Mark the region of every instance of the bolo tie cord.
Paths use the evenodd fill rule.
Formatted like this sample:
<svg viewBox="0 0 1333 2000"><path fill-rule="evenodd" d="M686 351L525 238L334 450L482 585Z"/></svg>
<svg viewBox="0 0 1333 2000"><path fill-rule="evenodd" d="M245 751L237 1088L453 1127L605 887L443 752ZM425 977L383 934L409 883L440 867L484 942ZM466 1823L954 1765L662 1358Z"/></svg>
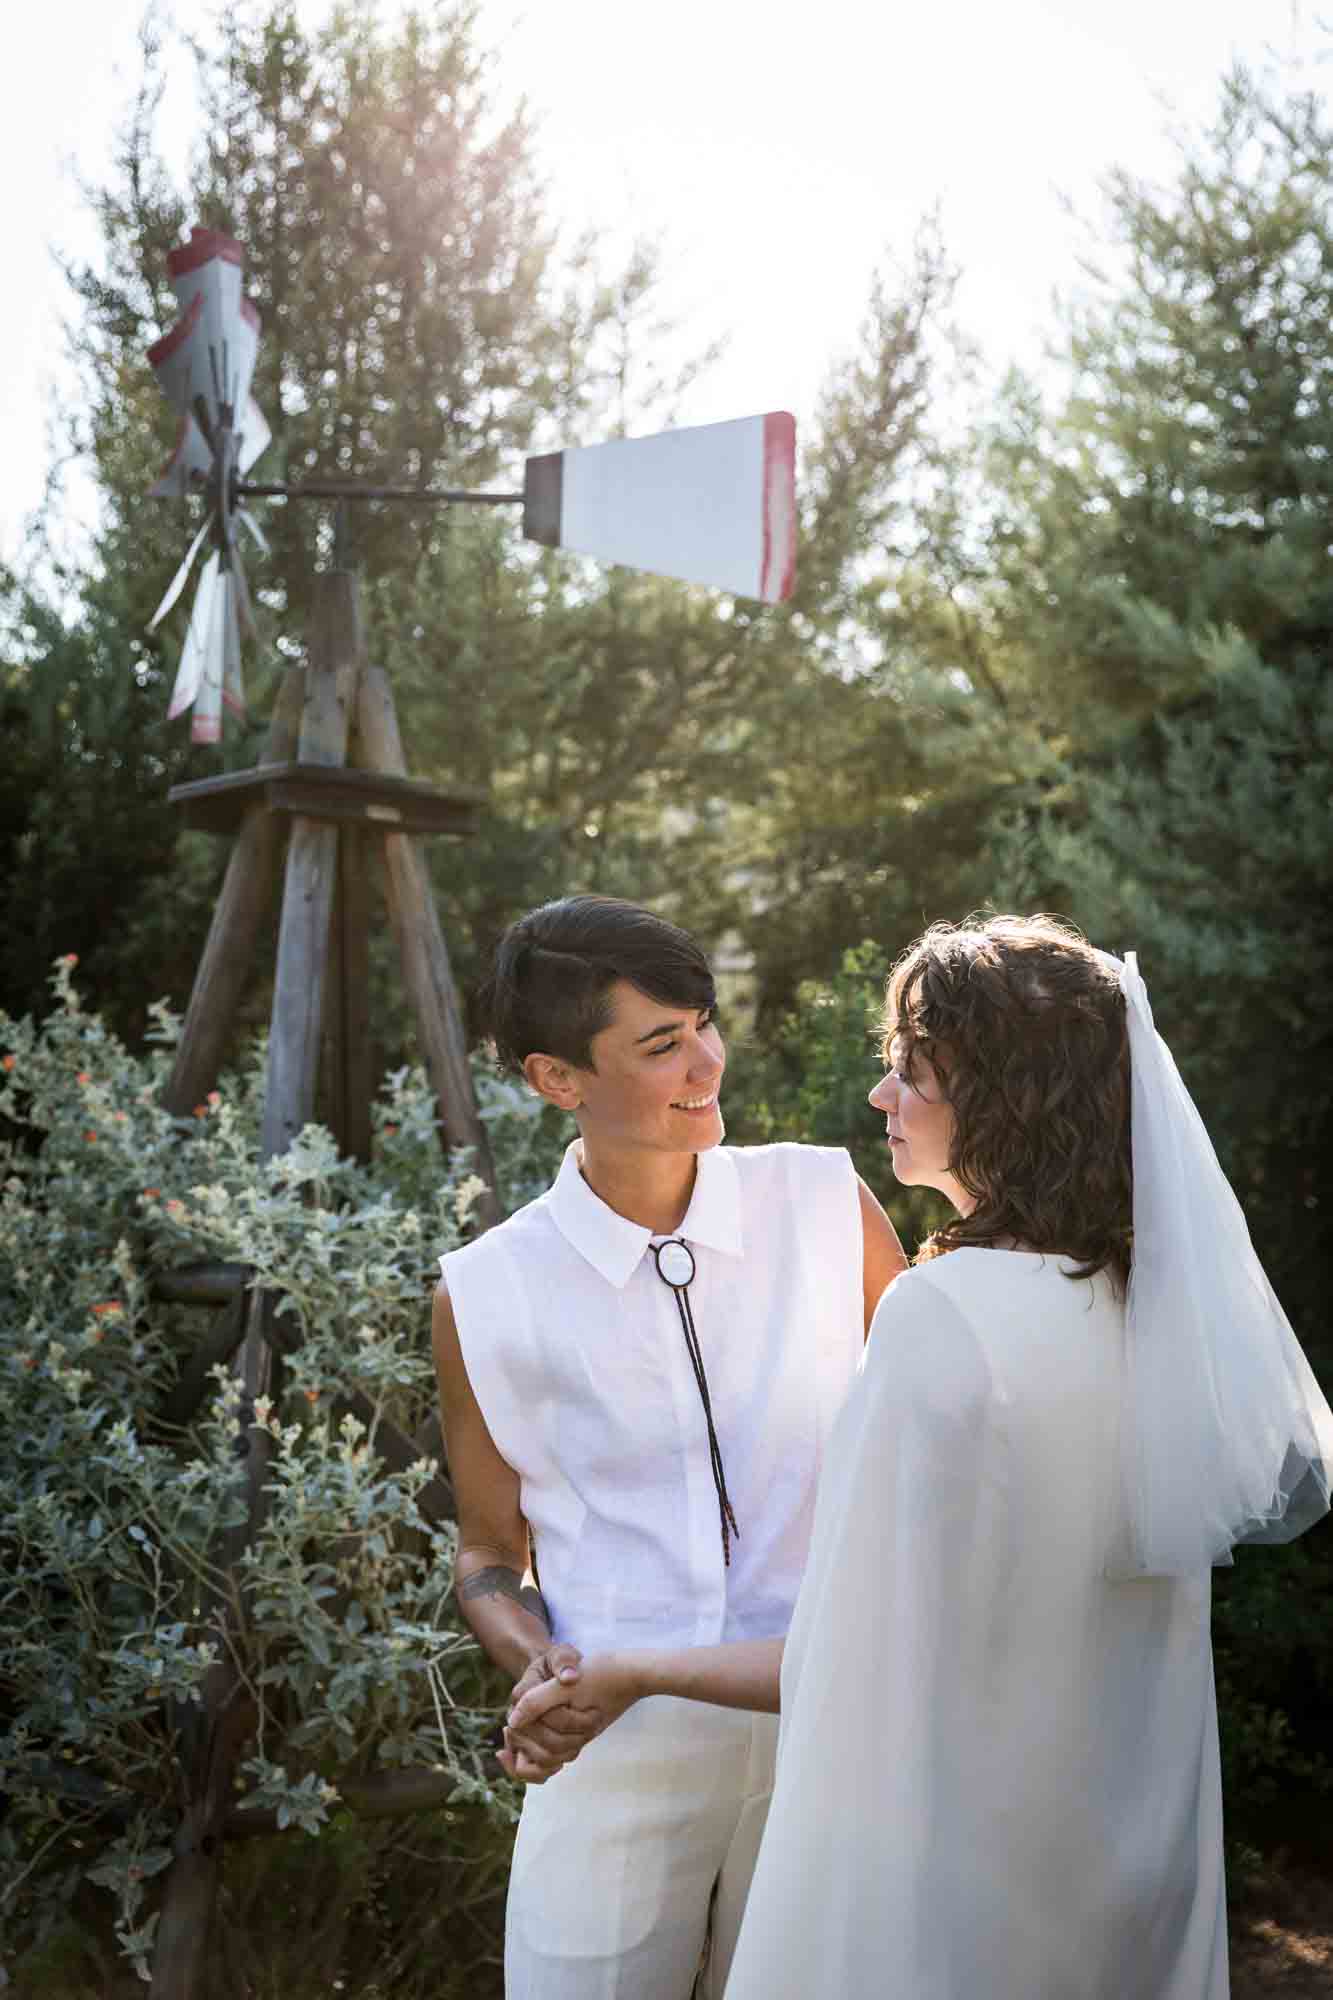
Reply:
<svg viewBox="0 0 1333 2000"><path fill-rule="evenodd" d="M688 1286L694 1276L694 1260L688 1246L677 1238L661 1246L652 1246L659 1274L674 1294L687 1347L705 1415L709 1443L711 1468L718 1498L724 1563L729 1568L732 1538L740 1540L740 1531L727 1490L723 1462L714 1422L705 1368L688 1294ZM662 1250L679 1250L689 1259L690 1273L683 1283L673 1281L663 1268Z"/></svg>

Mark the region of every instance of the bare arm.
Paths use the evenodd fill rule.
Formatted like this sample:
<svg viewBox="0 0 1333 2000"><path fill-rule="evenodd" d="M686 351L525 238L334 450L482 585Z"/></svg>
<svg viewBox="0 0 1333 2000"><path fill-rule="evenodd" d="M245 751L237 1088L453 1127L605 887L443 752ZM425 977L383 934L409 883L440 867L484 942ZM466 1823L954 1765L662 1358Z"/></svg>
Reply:
<svg viewBox="0 0 1333 2000"><path fill-rule="evenodd" d="M466 1373L452 1303L442 1280L433 1301L432 1340L441 1402L442 1428L457 1505L459 1537L453 1582L462 1616L491 1660L512 1676L515 1697L550 1680L562 1669L576 1669L582 1656L574 1646L553 1643L546 1607L528 1569L527 1527L521 1512L519 1478L496 1448ZM562 1705L529 1731L529 1759L533 1772L546 1777L575 1755L592 1733L590 1723Z"/></svg>
<svg viewBox="0 0 1333 2000"><path fill-rule="evenodd" d="M780 1705L779 1686L785 1638L777 1638L680 1649L642 1649L611 1656L628 1664L625 1670L639 1695L665 1694L731 1708L777 1713ZM584 1687L580 1686L579 1700L587 1699Z"/></svg>
<svg viewBox="0 0 1333 2000"><path fill-rule="evenodd" d="M451 1302L442 1280L433 1301L432 1340L441 1404L443 1435L457 1503L459 1536L454 1585L462 1615L488 1656L517 1679L550 1644L551 1634L545 1606L528 1573L527 1529L520 1510L518 1477L495 1447L467 1376Z"/></svg>
<svg viewBox="0 0 1333 2000"><path fill-rule="evenodd" d="M865 1332L868 1337L872 1319L884 1291L907 1265L907 1260L893 1224L874 1194L859 1177L857 1182L862 1222L863 1256L863 1299Z"/></svg>
<svg viewBox="0 0 1333 2000"><path fill-rule="evenodd" d="M533 1783L541 1780L539 1750L534 1755L533 1732L564 1702L587 1725L590 1736L600 1734L637 1700L650 1695L670 1695L727 1707L768 1712L778 1711L780 1672L785 1640L775 1638L695 1648L639 1649L592 1656L548 1683L527 1690L511 1708L501 1762L510 1775Z"/></svg>

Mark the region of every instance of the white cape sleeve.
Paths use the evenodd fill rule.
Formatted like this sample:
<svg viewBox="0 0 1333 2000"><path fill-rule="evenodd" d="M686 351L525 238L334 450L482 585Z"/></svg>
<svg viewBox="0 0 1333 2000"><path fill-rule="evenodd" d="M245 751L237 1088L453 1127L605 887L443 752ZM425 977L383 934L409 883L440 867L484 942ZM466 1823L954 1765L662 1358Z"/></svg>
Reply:
<svg viewBox="0 0 1333 2000"><path fill-rule="evenodd" d="M967 1571L991 1560L987 1546L1004 1476L989 1436L992 1390L987 1361L963 1314L919 1272L901 1276L881 1300L864 1365L827 1448L809 1558L783 1663L781 1744L773 1802L726 1995L728 2000L810 2000L816 1995L936 1994L912 1939L924 1916L936 1927L948 1917L934 1902L932 1835L959 1746L942 1739L949 1727L948 1681L957 1671ZM886 1985L889 1968L903 1984Z"/></svg>
<svg viewBox="0 0 1333 2000"><path fill-rule="evenodd" d="M880 1302L863 1368L826 1451L809 1559L784 1660L776 1786L727 1990L727 2000L952 2000L1223 2000L1227 1989L1220 1783L1208 1622L1208 1569L1190 1577L1108 1580L1104 1560L1115 1495L1118 1352L1124 1313L1107 1285L1071 1281L1055 1259L965 1250L901 1275Z"/></svg>

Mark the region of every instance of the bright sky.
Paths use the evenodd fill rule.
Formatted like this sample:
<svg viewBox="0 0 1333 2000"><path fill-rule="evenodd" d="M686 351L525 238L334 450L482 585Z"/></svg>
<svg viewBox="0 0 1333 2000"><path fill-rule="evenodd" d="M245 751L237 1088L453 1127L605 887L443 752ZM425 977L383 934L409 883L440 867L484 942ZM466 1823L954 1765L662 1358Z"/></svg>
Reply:
<svg viewBox="0 0 1333 2000"><path fill-rule="evenodd" d="M499 52L499 87L537 111L552 211L576 227L599 223L620 241L639 230L663 235L671 305L695 345L725 333L727 357L692 393L683 420L702 422L781 406L809 416L828 364L853 342L875 264L905 254L921 212L939 202L948 246L965 273L959 313L997 367L1013 356L1038 365L1053 291L1076 284L1078 236L1061 199L1093 211L1097 178L1116 163L1148 176L1170 171L1166 125L1207 118L1224 68L1333 46L1317 29L1315 7L1277 0L954 0L947 6L900 0L820 0L809 8L763 0L675 0L666 8L602 0L481 0L481 29ZM113 127L138 72L136 33L143 0L56 0L13 13L0 85L0 166L9 279L0 329L0 396L5 474L0 494L0 558L16 555L24 517L40 503L50 458L46 430L50 384L60 382L60 321L66 297L51 250L93 248L70 163L94 180L110 171ZM191 127L190 59L182 54L163 129L170 156L183 161ZM214 0L174 0L178 26L204 36ZM297 0L312 20L325 12L323 0ZM1319 65L1308 73L1326 89L1333 72ZM78 486L65 505L77 520Z"/></svg>

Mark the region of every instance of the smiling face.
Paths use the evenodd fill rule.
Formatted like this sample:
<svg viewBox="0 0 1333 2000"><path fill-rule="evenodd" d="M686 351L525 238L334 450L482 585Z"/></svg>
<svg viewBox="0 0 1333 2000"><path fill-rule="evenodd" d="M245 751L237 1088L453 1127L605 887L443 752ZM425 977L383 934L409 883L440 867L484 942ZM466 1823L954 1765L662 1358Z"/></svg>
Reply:
<svg viewBox="0 0 1333 2000"><path fill-rule="evenodd" d="M523 1064L529 1081L544 1096L576 1115L583 1137L601 1150L696 1153L718 1145L725 1133L717 1096L725 1066L725 1049L712 1009L696 1010L654 1000L623 979L610 990L611 1021L591 1039L592 1068L581 1068L538 1053Z"/></svg>
<svg viewBox="0 0 1333 2000"><path fill-rule="evenodd" d="M939 1073L918 1048L905 1064L903 1043L895 1037L889 1048L890 1069L869 1094L869 1103L886 1116L889 1149L896 1178L901 1184L933 1187L945 1195L959 1212L965 1215L975 1203L951 1172L949 1162L955 1127L954 1114L948 1102Z"/></svg>

